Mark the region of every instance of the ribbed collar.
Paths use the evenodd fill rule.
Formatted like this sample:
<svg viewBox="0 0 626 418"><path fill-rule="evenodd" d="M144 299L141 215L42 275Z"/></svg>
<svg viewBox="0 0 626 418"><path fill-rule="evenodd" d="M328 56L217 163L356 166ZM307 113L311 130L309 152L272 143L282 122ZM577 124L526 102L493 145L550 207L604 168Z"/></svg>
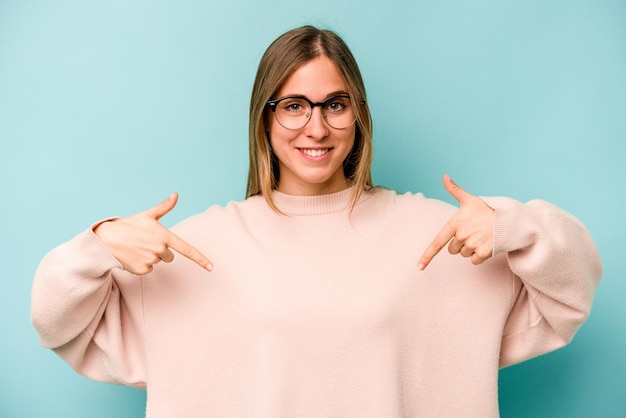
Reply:
<svg viewBox="0 0 626 418"><path fill-rule="evenodd" d="M272 194L273 199L277 207L285 214L291 216L297 216L320 215L349 210L349 208L354 187L350 187L338 192L328 194L309 196L300 196L290 195L274 190ZM363 192L357 204L360 204L371 197L372 192Z"/></svg>

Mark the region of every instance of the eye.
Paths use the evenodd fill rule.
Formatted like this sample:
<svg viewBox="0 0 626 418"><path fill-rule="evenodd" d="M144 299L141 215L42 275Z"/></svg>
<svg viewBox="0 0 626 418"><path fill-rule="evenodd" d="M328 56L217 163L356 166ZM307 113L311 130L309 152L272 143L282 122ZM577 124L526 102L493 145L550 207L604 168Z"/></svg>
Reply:
<svg viewBox="0 0 626 418"><path fill-rule="evenodd" d="M335 102L336 103L330 103L329 106L329 110L336 111L338 111L342 109L344 104Z"/></svg>
<svg viewBox="0 0 626 418"><path fill-rule="evenodd" d="M342 98L335 98L325 105L325 109L330 112L333 113L337 113L345 111L348 107L349 103L348 99Z"/></svg>
<svg viewBox="0 0 626 418"><path fill-rule="evenodd" d="M285 112L290 113L294 113L298 114L303 113L306 109L305 103L303 101L299 100L285 100L287 101L283 102L282 109Z"/></svg>

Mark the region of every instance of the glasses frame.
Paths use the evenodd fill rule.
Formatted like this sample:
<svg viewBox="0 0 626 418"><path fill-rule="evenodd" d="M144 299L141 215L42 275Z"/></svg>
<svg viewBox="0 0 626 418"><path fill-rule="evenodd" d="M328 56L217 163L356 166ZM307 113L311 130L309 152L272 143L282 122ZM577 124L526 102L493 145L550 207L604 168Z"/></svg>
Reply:
<svg viewBox="0 0 626 418"><path fill-rule="evenodd" d="M274 114L276 120L283 128L290 130L296 130L304 128L310 121L312 116L314 107L321 107L323 117L326 123L327 124L334 129L346 129L354 124L357 118L355 113L354 120L350 124L342 128L337 128L330 124L324 111L325 105L334 100L341 98L352 99L348 94L338 94L330 97L321 102L314 102L302 95L292 95L279 98L274 100L270 100L266 102L266 106L270 108ZM301 99L306 101L310 105L311 111L306 122L300 128L288 128L281 123L276 115L277 106L282 101L286 100L289 99ZM365 103L365 100L360 103Z"/></svg>

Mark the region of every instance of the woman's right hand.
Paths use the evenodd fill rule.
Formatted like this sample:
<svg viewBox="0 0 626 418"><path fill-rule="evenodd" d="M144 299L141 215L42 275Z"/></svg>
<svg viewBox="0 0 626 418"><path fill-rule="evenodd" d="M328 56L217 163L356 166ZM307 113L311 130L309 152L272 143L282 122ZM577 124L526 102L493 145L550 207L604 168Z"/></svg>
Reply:
<svg viewBox="0 0 626 418"><path fill-rule="evenodd" d="M165 200L156 206L146 211L124 218L104 222L94 227L94 233L112 253L122 265L124 269L134 274L143 275L150 273L153 269L153 265L161 261L170 262L175 258L172 249L211 272L213 266L209 259L198 250L159 223L160 218L172 210L177 203L178 195L174 193Z"/></svg>

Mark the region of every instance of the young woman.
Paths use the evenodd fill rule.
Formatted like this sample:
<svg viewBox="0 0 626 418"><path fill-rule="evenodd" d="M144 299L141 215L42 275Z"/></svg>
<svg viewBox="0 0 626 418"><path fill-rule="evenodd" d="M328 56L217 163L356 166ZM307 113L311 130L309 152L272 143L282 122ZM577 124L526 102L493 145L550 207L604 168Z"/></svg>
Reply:
<svg viewBox="0 0 626 418"><path fill-rule="evenodd" d="M284 33L268 48L259 65L250 106L250 165L247 200L203 212L168 230L158 220L175 207L177 195L146 211L127 218L103 220L46 255L37 272L33 286L32 317L43 345L54 350L80 373L93 379L147 388L147 417L303 417L498 416L497 387L498 369L567 345L588 314L601 273L601 263L591 238L579 220L544 201L533 201L525 204L506 198L477 198L457 186L446 176L443 185L460 202L460 209L418 194L400 194L373 186L371 178L372 130L365 90L356 62L344 42L334 33L306 26Z"/></svg>

